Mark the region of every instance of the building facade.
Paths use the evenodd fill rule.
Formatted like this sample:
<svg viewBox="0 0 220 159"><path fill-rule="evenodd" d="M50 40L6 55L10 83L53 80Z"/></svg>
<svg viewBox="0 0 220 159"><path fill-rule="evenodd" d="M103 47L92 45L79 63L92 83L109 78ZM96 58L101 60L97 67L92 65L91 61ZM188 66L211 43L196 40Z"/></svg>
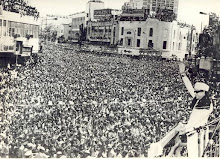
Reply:
<svg viewBox="0 0 220 159"><path fill-rule="evenodd" d="M65 41L69 39L70 39L70 37L71 25L69 24L62 24L58 26L58 30L57 35L58 38L63 36L63 37Z"/></svg>
<svg viewBox="0 0 220 159"><path fill-rule="evenodd" d="M171 10L176 14L178 14L179 0L130 0L130 5L131 3L132 8L136 9L140 9L144 8L149 9L151 13L157 11L157 8L162 8L162 9L166 7L166 8Z"/></svg>
<svg viewBox="0 0 220 159"><path fill-rule="evenodd" d="M77 13L70 15L71 19L71 30L69 32L69 37L70 37L69 39L73 41L78 42L81 32L80 34L80 26L83 25L81 26L86 27L86 13L84 12L80 12L78 13Z"/></svg>
<svg viewBox="0 0 220 159"><path fill-rule="evenodd" d="M95 20L94 15L94 10L104 9L104 2L100 0L89 0L87 3L86 8L86 12L85 10L86 14L86 21L88 24L88 21L93 21Z"/></svg>
<svg viewBox="0 0 220 159"><path fill-rule="evenodd" d="M125 48L142 49L151 49L158 50L162 51L162 56L165 58L171 58L172 56L176 56L177 58L181 60L186 57L189 53L189 48L191 48L191 53L194 54L196 45L195 44L196 41L189 43L190 39L191 31L191 27L183 27L179 25L176 21L170 22L159 21L158 19L149 18L145 21L120 21L119 24L119 42L120 46ZM191 47L188 45L191 44Z"/></svg>
<svg viewBox="0 0 220 159"><path fill-rule="evenodd" d="M100 9L98 10L94 10L94 16L93 14L94 20L95 21L89 21L87 27L87 40L93 43L106 44L111 44L113 45L117 44L118 40L118 23L117 19L121 12L120 10L106 9Z"/></svg>

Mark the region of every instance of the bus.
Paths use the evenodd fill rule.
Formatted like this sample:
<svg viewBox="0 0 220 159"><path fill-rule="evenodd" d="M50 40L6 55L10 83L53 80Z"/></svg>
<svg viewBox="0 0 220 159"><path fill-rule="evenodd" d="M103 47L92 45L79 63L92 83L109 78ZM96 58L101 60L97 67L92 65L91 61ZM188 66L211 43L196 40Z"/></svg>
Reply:
<svg viewBox="0 0 220 159"><path fill-rule="evenodd" d="M39 20L35 17L34 16L22 15L20 13L12 12L4 10L2 6L0 6L0 66L4 66L8 64L16 64L20 62L24 62L31 57L31 55L38 52L40 48L39 43L39 28L40 24Z"/></svg>

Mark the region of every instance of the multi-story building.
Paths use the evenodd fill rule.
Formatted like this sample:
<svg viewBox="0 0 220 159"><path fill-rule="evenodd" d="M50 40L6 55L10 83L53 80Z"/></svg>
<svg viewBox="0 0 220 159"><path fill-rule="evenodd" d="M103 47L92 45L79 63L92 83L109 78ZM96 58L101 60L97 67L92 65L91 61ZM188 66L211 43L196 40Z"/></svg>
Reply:
<svg viewBox="0 0 220 159"><path fill-rule="evenodd" d="M69 15L69 16L71 20L70 24L71 28L69 31L68 39L74 42L78 42L82 35L82 30L80 30L80 27L85 30L87 27L89 21L94 21L94 10L99 9L103 9L104 7L104 2L103 2L100 0L90 0L87 2L86 9L86 10L82 12L76 13ZM83 38L86 39L86 37Z"/></svg>
<svg viewBox="0 0 220 159"><path fill-rule="evenodd" d="M80 32L80 25L83 25L84 28L86 25L86 12L80 12L78 13L72 14L70 15L71 19L71 30L69 32L69 37L71 38L68 38L74 41L77 42L81 33Z"/></svg>
<svg viewBox="0 0 220 159"><path fill-rule="evenodd" d="M189 55L189 50L190 48L193 55L195 53L196 41L193 37L195 37L195 32L191 32L192 30L190 26L183 26L179 24L175 21L171 22L160 21L157 19L149 18L145 21L119 21L119 39L121 47L125 48L138 49L153 49L162 51L162 55L165 59L174 56L181 60ZM193 40L192 43L188 41Z"/></svg>
<svg viewBox="0 0 220 159"><path fill-rule="evenodd" d="M172 10L175 14L179 14L178 13L179 0L130 0L130 5L131 3L132 8L136 9L140 9L144 8L149 9L151 13L157 11L157 8L162 8L162 9L166 7L166 8Z"/></svg>
<svg viewBox="0 0 220 159"><path fill-rule="evenodd" d="M88 22L87 31L87 37L88 41L95 43L100 43L105 44L103 43L110 44L116 44L118 40L117 31L118 33L118 26L117 19L119 15L121 12L120 10L106 9L102 9L98 10L94 10L94 16L93 14L94 20L95 21L90 21Z"/></svg>
<svg viewBox="0 0 220 159"><path fill-rule="evenodd" d="M65 40L71 39L70 38L71 25L69 23L67 24L62 24L58 26L57 38L62 37L63 35L64 39Z"/></svg>
<svg viewBox="0 0 220 159"><path fill-rule="evenodd" d="M86 21L88 24L88 21L93 21L95 20L94 15L94 10L104 9L104 2L100 0L90 0L87 2L86 9Z"/></svg>

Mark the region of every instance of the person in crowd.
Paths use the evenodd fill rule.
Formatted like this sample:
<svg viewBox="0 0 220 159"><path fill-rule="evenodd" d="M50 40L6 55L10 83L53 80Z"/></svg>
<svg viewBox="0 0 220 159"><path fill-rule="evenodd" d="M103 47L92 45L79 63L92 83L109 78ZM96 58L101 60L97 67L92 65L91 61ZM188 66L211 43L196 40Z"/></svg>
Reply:
<svg viewBox="0 0 220 159"><path fill-rule="evenodd" d="M32 16L37 19L39 18L39 13L35 7L32 7L27 4L24 0L0 0L0 5L2 5L2 8L6 11L17 13L20 13L21 16L26 16L24 15L31 16Z"/></svg>

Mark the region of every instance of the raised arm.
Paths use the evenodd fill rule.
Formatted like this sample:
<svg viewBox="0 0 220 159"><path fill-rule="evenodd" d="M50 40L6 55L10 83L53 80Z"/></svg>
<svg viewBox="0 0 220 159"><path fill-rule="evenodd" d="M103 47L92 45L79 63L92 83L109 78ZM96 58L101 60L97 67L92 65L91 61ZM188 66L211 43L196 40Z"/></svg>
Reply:
<svg viewBox="0 0 220 159"><path fill-rule="evenodd" d="M190 94L193 98L195 97L194 90L194 89L191 82L187 76L186 77L185 68L185 64L181 63L180 62L179 67L180 73L183 81L186 87Z"/></svg>

